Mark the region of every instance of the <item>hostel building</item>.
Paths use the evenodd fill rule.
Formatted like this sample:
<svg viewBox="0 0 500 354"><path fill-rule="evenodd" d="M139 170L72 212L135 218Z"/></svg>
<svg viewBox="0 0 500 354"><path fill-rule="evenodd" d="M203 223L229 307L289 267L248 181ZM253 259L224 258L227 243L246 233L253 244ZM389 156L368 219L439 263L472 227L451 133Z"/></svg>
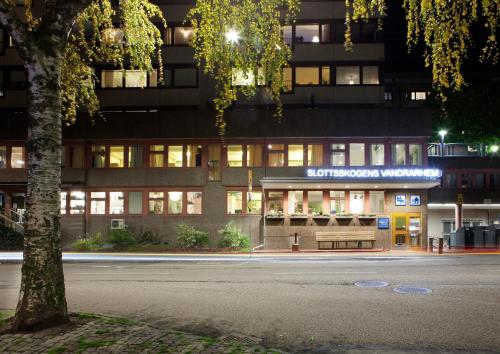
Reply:
<svg viewBox="0 0 500 354"><path fill-rule="evenodd" d="M293 50L293 58L286 72L288 90L282 97L285 107L283 119L278 122L264 95L240 102L227 113L228 127L223 141L218 137L211 103L213 83L195 67L192 51L187 44L192 31L182 23L192 1L159 1L170 27L164 31L165 82L160 84L155 73L148 74L134 70L121 71L105 65L95 66L105 120L97 119L94 124L83 114L75 125L65 127L61 207L63 236L66 243L81 235L128 226L131 230L152 229L168 241L175 242L175 225L184 222L209 232L214 243L218 238L217 230L232 219L251 237L253 247L260 245L269 249L290 248L292 234L298 233L303 248L317 248L315 232L330 230L372 230L376 237L375 248L396 249L426 246L429 231L429 192L441 186L443 166L428 156L428 140L432 133L431 113L425 106L427 91L421 84L401 86L395 85L386 67L384 38L375 21L353 25L354 52L345 52L343 45L345 7L343 1L304 1L296 24L284 27L284 36ZM25 104L26 77L20 60L7 35L0 28L0 209L7 217L22 221L26 180L24 139L26 130Z"/></svg>

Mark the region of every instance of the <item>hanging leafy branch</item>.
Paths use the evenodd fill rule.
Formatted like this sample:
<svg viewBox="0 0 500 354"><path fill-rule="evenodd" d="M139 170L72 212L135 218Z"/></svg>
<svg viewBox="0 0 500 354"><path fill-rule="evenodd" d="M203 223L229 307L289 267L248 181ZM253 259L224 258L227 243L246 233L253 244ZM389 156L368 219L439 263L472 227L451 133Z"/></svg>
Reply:
<svg viewBox="0 0 500 354"><path fill-rule="evenodd" d="M276 115L281 117L282 109L280 94L285 88L283 73L283 68L287 66L291 56L291 50L283 39L281 18L283 13L286 24L294 20L299 8L300 0L197 0L195 7L190 10L186 19L192 25L194 32L191 43L195 53L194 57L199 66L203 71L214 79L216 95L213 102L216 110L216 124L221 135L224 134L226 123L224 119L224 112L236 101L239 94L246 96L254 95L259 85L264 85L269 97L277 106ZM243 80L245 85L237 86L232 83L238 77Z"/></svg>
<svg viewBox="0 0 500 354"><path fill-rule="evenodd" d="M386 13L386 7L385 0L345 0L345 6L346 10L345 19L346 29L344 35L345 40L344 45L347 51L352 51L353 49L351 26L352 22L358 22L362 21L367 22L371 18L378 18L379 30L382 26L382 20Z"/></svg>

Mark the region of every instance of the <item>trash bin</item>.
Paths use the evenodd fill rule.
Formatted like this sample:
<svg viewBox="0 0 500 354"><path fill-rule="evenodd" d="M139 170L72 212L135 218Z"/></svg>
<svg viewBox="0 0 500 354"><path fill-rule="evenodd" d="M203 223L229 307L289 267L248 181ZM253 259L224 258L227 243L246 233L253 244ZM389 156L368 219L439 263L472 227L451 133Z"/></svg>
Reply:
<svg viewBox="0 0 500 354"><path fill-rule="evenodd" d="M457 247L456 232L450 232L449 246L450 248L453 247Z"/></svg>
<svg viewBox="0 0 500 354"><path fill-rule="evenodd" d="M485 246L485 233L488 228L487 226L475 226L473 229L473 235L474 241L473 246L476 248L484 248Z"/></svg>
<svg viewBox="0 0 500 354"><path fill-rule="evenodd" d="M471 227L460 227L456 232L455 243L454 247L473 247L474 245L474 235L473 228Z"/></svg>
<svg viewBox="0 0 500 354"><path fill-rule="evenodd" d="M500 235L500 224L491 224L485 232L485 246L483 247L490 248L497 248L499 247Z"/></svg>

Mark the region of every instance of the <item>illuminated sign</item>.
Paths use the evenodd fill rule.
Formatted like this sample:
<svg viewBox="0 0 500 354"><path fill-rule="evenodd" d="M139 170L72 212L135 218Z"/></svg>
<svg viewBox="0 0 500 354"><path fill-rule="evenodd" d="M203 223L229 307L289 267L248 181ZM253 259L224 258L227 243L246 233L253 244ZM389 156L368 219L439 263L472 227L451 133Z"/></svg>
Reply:
<svg viewBox="0 0 500 354"><path fill-rule="evenodd" d="M370 169L337 169L311 168L306 170L307 177L316 178L337 178L341 179L362 178L411 178L420 178L433 179L441 177L442 171L438 169L422 168L392 168Z"/></svg>

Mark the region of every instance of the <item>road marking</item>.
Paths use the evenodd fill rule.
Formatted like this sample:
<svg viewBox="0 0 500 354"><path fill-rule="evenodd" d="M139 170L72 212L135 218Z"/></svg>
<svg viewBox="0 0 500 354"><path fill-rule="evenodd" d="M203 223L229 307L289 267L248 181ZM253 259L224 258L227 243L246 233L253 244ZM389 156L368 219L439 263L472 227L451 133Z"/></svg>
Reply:
<svg viewBox="0 0 500 354"><path fill-rule="evenodd" d="M154 272L150 273L113 273L109 272L95 273L86 273L74 272L69 275L101 275L105 276L114 275L127 275L146 276L166 275L171 275L171 273L158 273Z"/></svg>
<svg viewBox="0 0 500 354"><path fill-rule="evenodd" d="M282 272L280 273L271 273L274 275L293 275L312 274L376 274L376 272Z"/></svg>

